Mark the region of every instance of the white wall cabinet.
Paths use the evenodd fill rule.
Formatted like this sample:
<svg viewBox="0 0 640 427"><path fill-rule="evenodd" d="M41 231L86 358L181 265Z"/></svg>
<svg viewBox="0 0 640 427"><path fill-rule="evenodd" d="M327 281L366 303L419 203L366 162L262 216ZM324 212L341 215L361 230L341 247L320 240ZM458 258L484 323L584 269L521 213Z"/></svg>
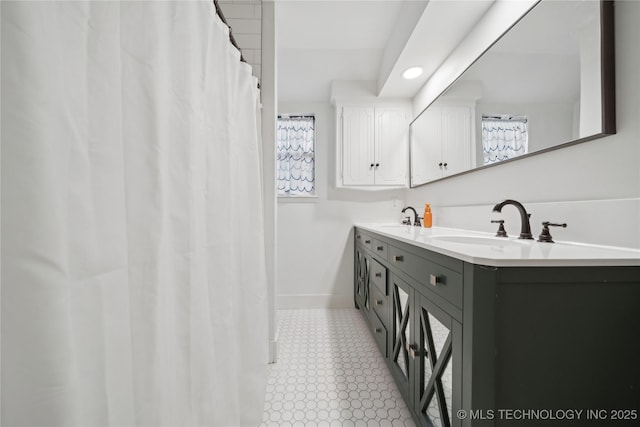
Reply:
<svg viewBox="0 0 640 427"><path fill-rule="evenodd" d="M338 143L338 186L368 186L381 187L406 186L408 173L408 140L410 111L407 106L350 105L337 107L338 119L337 139Z"/></svg>
<svg viewBox="0 0 640 427"><path fill-rule="evenodd" d="M469 105L445 105L439 106L435 105L424 111L418 119L412 124L411 143L411 164L412 182L427 182L468 170L474 166L475 147L474 118L474 108Z"/></svg>

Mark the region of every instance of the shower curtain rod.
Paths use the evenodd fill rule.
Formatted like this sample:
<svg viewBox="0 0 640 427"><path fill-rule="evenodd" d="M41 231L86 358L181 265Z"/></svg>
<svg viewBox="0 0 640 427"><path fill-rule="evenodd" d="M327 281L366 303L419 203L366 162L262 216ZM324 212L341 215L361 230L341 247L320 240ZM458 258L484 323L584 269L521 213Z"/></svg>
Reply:
<svg viewBox="0 0 640 427"><path fill-rule="evenodd" d="M219 5L218 0L213 0L217 15L220 17L223 22L229 29L229 35L230 41L235 48L240 52L240 58L241 62L245 62L246 64L246 61L243 56L242 51L242 50L237 43L232 33L232 29L230 25L228 23Z"/></svg>

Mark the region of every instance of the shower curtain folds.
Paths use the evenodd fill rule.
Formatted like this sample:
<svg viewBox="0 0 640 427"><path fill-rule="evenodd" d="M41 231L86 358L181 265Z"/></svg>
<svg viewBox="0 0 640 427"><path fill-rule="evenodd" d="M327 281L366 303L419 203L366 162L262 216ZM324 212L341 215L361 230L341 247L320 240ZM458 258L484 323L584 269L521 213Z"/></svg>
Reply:
<svg viewBox="0 0 640 427"><path fill-rule="evenodd" d="M210 0L191 2L1 2L2 26L2 301L2 426L255 426L262 420L267 358L267 305L257 81L229 40L229 29L220 21Z"/></svg>

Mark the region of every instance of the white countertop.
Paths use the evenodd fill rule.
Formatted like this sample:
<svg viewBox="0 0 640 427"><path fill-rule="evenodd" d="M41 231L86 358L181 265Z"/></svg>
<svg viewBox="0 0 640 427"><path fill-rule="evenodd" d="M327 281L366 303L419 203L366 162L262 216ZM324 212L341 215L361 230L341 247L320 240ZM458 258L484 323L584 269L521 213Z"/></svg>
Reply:
<svg viewBox="0 0 640 427"><path fill-rule="evenodd" d="M557 241L553 243L544 243L533 240L522 240L515 237L500 238L488 233L437 227L428 228L394 224L357 223L357 227L410 244L471 263L498 267L535 266L640 266L640 250L625 248Z"/></svg>

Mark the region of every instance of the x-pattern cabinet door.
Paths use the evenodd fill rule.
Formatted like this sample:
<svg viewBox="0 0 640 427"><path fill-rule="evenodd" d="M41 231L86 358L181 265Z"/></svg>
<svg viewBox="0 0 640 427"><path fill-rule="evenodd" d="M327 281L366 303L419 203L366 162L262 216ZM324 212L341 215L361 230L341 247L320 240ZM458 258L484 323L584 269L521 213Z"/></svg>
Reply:
<svg viewBox="0 0 640 427"><path fill-rule="evenodd" d="M460 406L459 396L453 394L461 389L461 347L462 325L425 297L416 293L416 309L415 313L416 333L418 345L415 388L414 393L414 408L424 426L446 427L460 425L460 421L455 415Z"/></svg>
<svg viewBox="0 0 640 427"><path fill-rule="evenodd" d="M357 247L355 254L355 296L356 306L360 307L362 300L362 291L364 284L364 280L365 276L364 271L364 259L365 255L363 250Z"/></svg>
<svg viewBox="0 0 640 427"><path fill-rule="evenodd" d="M358 248L356 251L356 279L355 294L356 302L359 308L368 314L370 309L370 276L371 260L365 253L364 249Z"/></svg>
<svg viewBox="0 0 640 427"><path fill-rule="evenodd" d="M399 389L406 401L410 401L411 391L413 387L413 363L410 357L411 343L413 343L413 334L412 330L413 326L412 314L413 300L413 289L406 283L393 274L391 274L390 287L392 302L391 353L391 371L396 380Z"/></svg>

